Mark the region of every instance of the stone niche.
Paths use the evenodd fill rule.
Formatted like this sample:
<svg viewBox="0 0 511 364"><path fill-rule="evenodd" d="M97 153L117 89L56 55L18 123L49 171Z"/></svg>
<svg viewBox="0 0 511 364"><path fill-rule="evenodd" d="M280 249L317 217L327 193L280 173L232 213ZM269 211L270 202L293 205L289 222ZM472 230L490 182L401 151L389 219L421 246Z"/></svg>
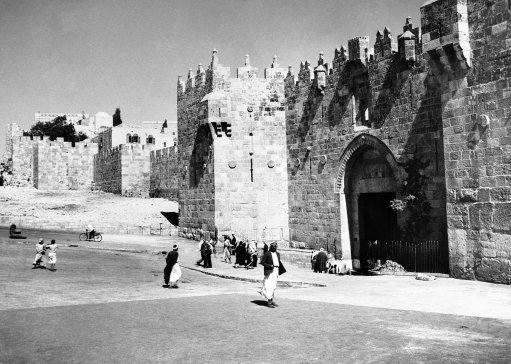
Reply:
<svg viewBox="0 0 511 364"><path fill-rule="evenodd" d="M423 52L425 57L442 65L447 71L456 68L466 69L471 67L471 51L469 34L467 0L430 0L421 7L421 15Z"/></svg>

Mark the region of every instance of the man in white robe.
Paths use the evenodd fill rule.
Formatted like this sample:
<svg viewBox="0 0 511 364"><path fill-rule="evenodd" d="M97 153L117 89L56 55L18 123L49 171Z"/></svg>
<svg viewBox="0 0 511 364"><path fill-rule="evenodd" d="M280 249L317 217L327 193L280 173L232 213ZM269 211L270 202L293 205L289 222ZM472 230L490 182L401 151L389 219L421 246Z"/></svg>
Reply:
<svg viewBox="0 0 511 364"><path fill-rule="evenodd" d="M264 253L261 259L261 264L264 268L264 272L263 287L260 292L268 301L268 307L273 308L279 306L274 302L275 290L277 286L278 277L286 271L280 259L280 255L277 251L277 243L272 243L268 251Z"/></svg>

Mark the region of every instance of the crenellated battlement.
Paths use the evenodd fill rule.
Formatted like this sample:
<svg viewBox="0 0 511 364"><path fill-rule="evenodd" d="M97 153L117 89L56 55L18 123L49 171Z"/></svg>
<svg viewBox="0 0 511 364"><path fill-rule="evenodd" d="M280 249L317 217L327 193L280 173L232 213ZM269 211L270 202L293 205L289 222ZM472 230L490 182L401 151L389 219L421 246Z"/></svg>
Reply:
<svg viewBox="0 0 511 364"><path fill-rule="evenodd" d="M178 101L186 95L203 94L210 92L215 89L222 86L226 82L233 79L244 80L260 80L265 81L280 78L284 79L288 73L286 69L279 66L277 56L275 55L270 66L264 69L263 78L259 77L259 69L251 65L249 55L245 55L245 60L243 65L236 68L236 77L231 77L231 67L223 66L219 61L218 52L215 48L212 52L211 62L208 69L204 69L203 65L199 64L195 73L193 69L189 69L186 81L182 76L178 76L177 87Z"/></svg>
<svg viewBox="0 0 511 364"><path fill-rule="evenodd" d="M297 75L293 71L293 67L289 66L285 79L286 95L293 96L293 92L300 92L301 89L313 86L317 88L320 93L333 78L339 71L344 70L343 77L349 77L365 68L378 69L378 62L384 62L398 55L402 60L410 62L415 62L421 52L420 32L418 27L413 28L410 17L407 17L403 28L403 32L395 39L389 29L386 26L383 31L377 31L374 46L374 54L371 53L370 42L369 36L361 36L353 38L348 41L348 47L341 46L335 49L331 65L325 60L324 53L320 51L316 67L313 67L308 60L300 62L299 69ZM350 62L352 66L346 73L345 66Z"/></svg>
<svg viewBox="0 0 511 364"><path fill-rule="evenodd" d="M81 142L70 142L64 141L64 138L56 138L56 140L50 140L49 137L44 137L41 139L35 139L38 148L48 148L52 147L54 148L58 148L64 151L69 150L78 150L82 152L90 151L96 153L98 148L97 144L89 140L85 140Z"/></svg>
<svg viewBox="0 0 511 364"><path fill-rule="evenodd" d="M148 148L146 145L140 144L120 144L120 145L113 147L109 149L103 148L96 154L95 159L104 159L109 158L113 156L121 154L126 155L145 152L150 153L152 148Z"/></svg>
<svg viewBox="0 0 511 364"><path fill-rule="evenodd" d="M151 163L154 162L160 162L167 159L177 157L177 146L173 146L173 147L164 148L156 150L152 150L150 153Z"/></svg>

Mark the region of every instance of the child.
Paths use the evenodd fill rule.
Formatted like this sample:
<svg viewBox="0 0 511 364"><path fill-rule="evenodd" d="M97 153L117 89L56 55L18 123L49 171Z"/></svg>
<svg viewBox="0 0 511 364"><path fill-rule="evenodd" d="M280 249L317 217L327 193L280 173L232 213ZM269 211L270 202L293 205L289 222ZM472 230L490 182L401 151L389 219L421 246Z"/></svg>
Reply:
<svg viewBox="0 0 511 364"><path fill-rule="evenodd" d="M46 268L44 264L41 264L43 259L43 255L45 254L45 246L44 241L41 237L36 245L36 255L34 260L32 269L34 269L39 267L44 268Z"/></svg>
<svg viewBox="0 0 511 364"><path fill-rule="evenodd" d="M55 264L57 260L56 258L56 254L57 244L56 244L54 239L52 239L50 245L45 248L48 250L48 262L50 265L50 271L55 271Z"/></svg>

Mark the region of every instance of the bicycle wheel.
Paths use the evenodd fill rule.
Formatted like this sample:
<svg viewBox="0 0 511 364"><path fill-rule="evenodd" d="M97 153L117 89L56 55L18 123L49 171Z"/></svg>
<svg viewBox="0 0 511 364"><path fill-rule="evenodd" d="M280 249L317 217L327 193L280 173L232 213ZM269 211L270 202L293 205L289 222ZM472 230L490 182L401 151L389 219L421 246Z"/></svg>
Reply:
<svg viewBox="0 0 511 364"><path fill-rule="evenodd" d="M79 240L82 241L88 240L87 239L87 234L85 233L81 233L79 236Z"/></svg>
<svg viewBox="0 0 511 364"><path fill-rule="evenodd" d="M94 241L97 242L101 242L102 240L102 235L99 233L97 233L94 237Z"/></svg>

